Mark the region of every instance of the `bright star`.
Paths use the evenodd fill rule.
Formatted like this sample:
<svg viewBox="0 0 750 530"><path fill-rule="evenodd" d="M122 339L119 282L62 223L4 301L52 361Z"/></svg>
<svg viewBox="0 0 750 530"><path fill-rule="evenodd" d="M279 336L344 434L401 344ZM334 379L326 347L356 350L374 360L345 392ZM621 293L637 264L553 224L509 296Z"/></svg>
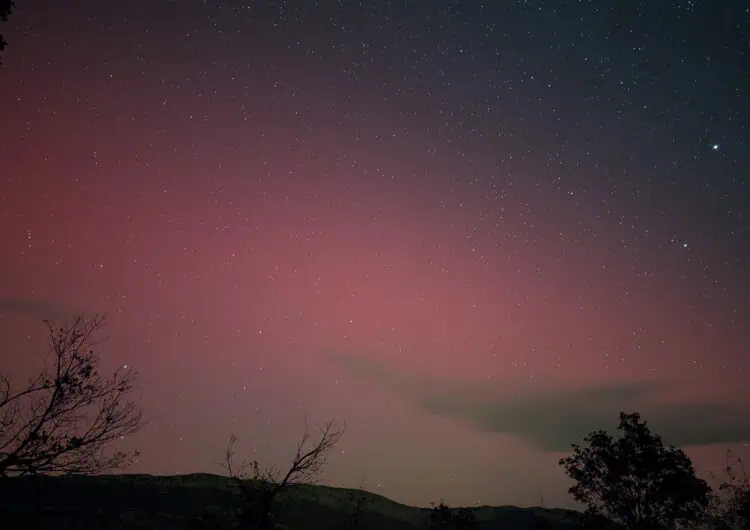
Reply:
<svg viewBox="0 0 750 530"><path fill-rule="evenodd" d="M712 145L712 150L716 151L719 149L720 145L717 143Z"/></svg>

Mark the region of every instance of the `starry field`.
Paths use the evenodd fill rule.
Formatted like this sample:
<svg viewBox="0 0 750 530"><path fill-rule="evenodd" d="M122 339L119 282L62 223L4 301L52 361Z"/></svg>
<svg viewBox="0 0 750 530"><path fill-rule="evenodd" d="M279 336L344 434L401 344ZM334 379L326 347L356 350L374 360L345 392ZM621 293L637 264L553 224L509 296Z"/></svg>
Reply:
<svg viewBox="0 0 750 530"><path fill-rule="evenodd" d="M242 456L283 466L305 424L338 415L348 431L325 473L327 484L365 488L409 505L443 499L451 505L506 504L571 506L558 458L593 428L615 428L619 409L640 411L665 441L684 447L703 476L721 466L727 446L743 451L750 436L750 303L750 30L750 9L744 1L595 2L527 1L332 1L136 0L125 2L20 0L2 31L8 43L0 70L0 357L3 369L23 378L42 364L45 319L100 311L110 315L102 360L109 369L126 364L139 370L137 399L150 424L122 445L142 451L133 473L216 473L229 433L239 435Z"/></svg>

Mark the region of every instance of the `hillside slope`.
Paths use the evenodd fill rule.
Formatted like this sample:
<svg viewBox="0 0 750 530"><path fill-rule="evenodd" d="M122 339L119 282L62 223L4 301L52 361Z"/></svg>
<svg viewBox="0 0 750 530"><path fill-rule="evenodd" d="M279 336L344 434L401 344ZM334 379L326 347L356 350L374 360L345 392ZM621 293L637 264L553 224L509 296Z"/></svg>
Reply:
<svg viewBox="0 0 750 530"><path fill-rule="evenodd" d="M65 528L88 529L165 529L208 528L204 521L227 522L234 507L234 492L224 476L206 474L172 476L130 475L111 475L91 477L31 477L0 480L0 529L60 529ZM319 486L297 487L282 499L284 527L290 530L334 530L341 528L347 514L352 507L350 497L356 490ZM475 509L479 530L534 530L545 526L550 530L568 530L578 512L537 508L505 507L482 507ZM363 492L365 517L369 530L423 530L428 509L404 505L370 492ZM204 522L203 526L196 526L200 517Z"/></svg>

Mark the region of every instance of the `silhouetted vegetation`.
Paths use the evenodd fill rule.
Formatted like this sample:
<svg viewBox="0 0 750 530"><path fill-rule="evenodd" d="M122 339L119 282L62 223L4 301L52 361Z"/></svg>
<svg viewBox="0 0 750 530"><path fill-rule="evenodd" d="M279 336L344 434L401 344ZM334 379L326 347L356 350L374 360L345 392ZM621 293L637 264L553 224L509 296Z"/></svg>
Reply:
<svg viewBox="0 0 750 530"><path fill-rule="evenodd" d="M117 451L112 448L115 442L138 431L142 425L142 412L125 397L134 389L135 373L124 366L110 378L102 378L98 372L99 358L93 348L98 344L94 336L104 325L105 317L99 315L89 319L79 316L57 328L46 321L49 334L50 351L45 365L36 377L30 378L24 386L15 386L8 375L0 375L0 476L65 473L89 474L122 468L131 462L138 453Z"/></svg>
<svg viewBox="0 0 750 530"><path fill-rule="evenodd" d="M621 413L619 428L621 435L617 440L603 430L594 431L583 439L589 447L573 446L573 454L560 460L560 464L576 483L569 490L574 499L587 505L585 525L602 528L604 522L631 530L670 530L696 524L704 520L711 501L711 490L707 483L696 476L690 459L678 448L664 445L660 436L651 432L638 413L629 414Z"/></svg>
<svg viewBox="0 0 750 530"><path fill-rule="evenodd" d="M14 4L13 0L0 0L0 23L7 22L9 15L10 15L15 4ZM2 34L0 34L0 53L4 50L7 43L4 39Z"/></svg>
<svg viewBox="0 0 750 530"><path fill-rule="evenodd" d="M236 436L231 435L222 462L229 476L193 475L178 477L123 476L81 477L127 465L136 453L107 451L116 440L141 428L142 413L124 397L133 389L135 374L125 367L108 380L99 377L94 335L104 325L105 317L78 317L58 328L47 323L51 353L43 369L22 388L15 388L7 375L0 379L0 527L70 528L165 528L201 530L249 529L364 530L493 530L677 530L700 527L709 530L750 530L750 474L744 469L744 461L729 454L715 492L696 475L691 462L681 449L665 445L659 435L652 432L638 413L621 413L617 438L600 429L589 434L559 463L574 482L569 491L574 499L587 505L584 514L561 510L502 508L451 508L441 501L427 509L404 506L364 490L347 490L316 486L329 456L340 441L345 429L333 419L320 426L316 437L306 425L288 469L262 468L257 461L235 464ZM59 479L44 475L63 474Z"/></svg>
<svg viewBox="0 0 750 530"><path fill-rule="evenodd" d="M469 508L450 508L442 501L438 504L431 504L428 515L428 530L475 530L477 526L474 512Z"/></svg>
<svg viewBox="0 0 750 530"><path fill-rule="evenodd" d="M327 461L328 454L337 446L344 432L343 427L339 427L334 420L330 420L320 427L318 442L312 442L312 435L306 423L304 434L298 443L296 452L288 469L285 473L273 467L262 470L257 461L247 462L238 466L234 464L234 446L237 441L236 435L231 436L225 454L224 465L234 483L240 488L240 508L237 515L239 525L244 528L250 528L254 530L271 530L277 526L278 516L274 509L274 504L280 494L295 486L316 484Z"/></svg>
<svg viewBox="0 0 750 530"><path fill-rule="evenodd" d="M723 476L719 481L718 490L715 500L713 515L714 525L720 530L750 530L750 473L745 467L745 461L740 457L735 457L731 451L727 451L726 464L723 470Z"/></svg>
<svg viewBox="0 0 750 530"><path fill-rule="evenodd" d="M24 529L47 530L71 529L80 530L138 529L183 530L190 528L205 530L249 528L239 526L233 511L236 506L237 488L226 476L202 474L175 476L119 475L46 477L42 476L9 478L0 482L0 530ZM344 514L341 509L351 496L353 490L320 485L294 487L282 494L283 528L287 530L335 530L340 528ZM370 530L425 530L426 508L407 506L364 490L360 493L367 508L362 511L362 519ZM575 530L561 519L567 510L546 510L503 507L477 509L477 530L531 530L530 522L540 515L548 516L552 522L552 530Z"/></svg>

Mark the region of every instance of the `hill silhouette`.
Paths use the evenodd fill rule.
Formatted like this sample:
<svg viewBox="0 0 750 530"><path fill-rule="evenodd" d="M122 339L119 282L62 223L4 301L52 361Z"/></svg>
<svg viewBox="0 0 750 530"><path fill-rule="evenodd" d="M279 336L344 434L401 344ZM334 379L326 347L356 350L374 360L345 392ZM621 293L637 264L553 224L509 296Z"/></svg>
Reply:
<svg viewBox="0 0 750 530"><path fill-rule="evenodd" d="M235 490L225 476L206 474L159 476L138 474L91 476L42 476L10 478L0 482L0 528L56 529L66 528L87 529L115 528L124 530L152 528L167 529L186 529L201 516L222 523L229 523L235 504ZM295 486L279 500L283 505L283 527L289 530L329 530L341 528L349 508L351 495L362 494L364 502L364 521L368 528L383 530L413 530L426 528L428 508L408 506L371 492L318 485ZM559 509L482 506L474 509L478 529L531 530L540 527L540 523L550 530L568 530L580 516L578 512Z"/></svg>

